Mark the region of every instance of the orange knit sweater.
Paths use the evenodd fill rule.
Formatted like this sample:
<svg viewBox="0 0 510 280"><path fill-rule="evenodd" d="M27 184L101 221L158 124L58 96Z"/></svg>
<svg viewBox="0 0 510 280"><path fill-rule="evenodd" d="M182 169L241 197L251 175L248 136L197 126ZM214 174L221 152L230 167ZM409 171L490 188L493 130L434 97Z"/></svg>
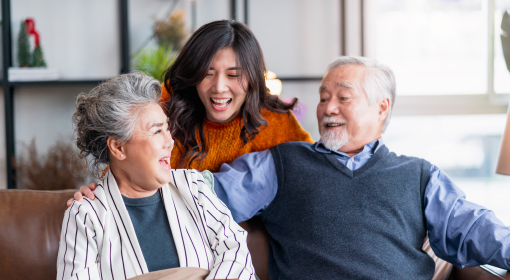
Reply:
<svg viewBox="0 0 510 280"><path fill-rule="evenodd" d="M209 150L205 158L201 159L196 159L188 168L196 169L200 171L207 170L214 172L220 171L221 164L226 163L230 163L236 158L247 153L265 150L282 143L293 141L304 141L314 143L309 133L303 129L292 112L290 114L273 112L266 109L262 109L261 114L267 122L267 126L262 127L256 137L244 145L240 135L243 122L240 115L230 122L225 124L221 124L205 121L204 125L204 129ZM172 168L183 168L177 165L182 154L179 148L181 144L176 142L175 146L172 152L171 163ZM164 86L161 101L166 101L170 97Z"/></svg>

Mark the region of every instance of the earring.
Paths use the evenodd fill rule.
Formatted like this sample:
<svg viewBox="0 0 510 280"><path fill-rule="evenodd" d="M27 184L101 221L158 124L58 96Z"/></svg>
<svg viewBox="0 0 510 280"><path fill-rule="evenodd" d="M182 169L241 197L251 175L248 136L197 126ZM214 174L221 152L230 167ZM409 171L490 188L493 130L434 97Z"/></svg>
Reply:
<svg viewBox="0 0 510 280"><path fill-rule="evenodd" d="M121 154L121 158L122 157L125 155Z"/></svg>

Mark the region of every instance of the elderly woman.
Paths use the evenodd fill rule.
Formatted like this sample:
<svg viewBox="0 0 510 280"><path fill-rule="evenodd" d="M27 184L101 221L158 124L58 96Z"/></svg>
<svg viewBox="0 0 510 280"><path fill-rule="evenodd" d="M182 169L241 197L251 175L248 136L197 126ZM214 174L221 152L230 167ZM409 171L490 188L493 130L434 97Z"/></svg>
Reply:
<svg viewBox="0 0 510 280"><path fill-rule="evenodd" d="M76 142L82 157L91 157L97 174L107 164L110 168L94 192L96 200L85 199L81 202L74 201L66 212L63 223L58 259L58 279L126 279L158 270L181 267L194 267L206 269L206 279L255 279L250 255L246 243L246 232L233 221L230 211L216 198L199 171L182 169L171 170L170 159L174 143L169 130L168 119L158 102L162 88L156 80L140 73L132 73L116 77L96 87L88 94L81 93L76 100L76 113L72 116L75 126Z"/></svg>

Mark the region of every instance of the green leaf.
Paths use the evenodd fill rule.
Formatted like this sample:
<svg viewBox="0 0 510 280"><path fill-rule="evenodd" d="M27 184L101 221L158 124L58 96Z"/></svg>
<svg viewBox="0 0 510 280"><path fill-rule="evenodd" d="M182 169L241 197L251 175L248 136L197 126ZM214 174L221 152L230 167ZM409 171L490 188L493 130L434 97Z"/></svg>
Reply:
<svg viewBox="0 0 510 280"><path fill-rule="evenodd" d="M163 83L163 72L172 65L178 55L172 52L173 48L171 47L159 46L157 47L146 47L141 50L136 55L133 60L132 67L148 74Z"/></svg>

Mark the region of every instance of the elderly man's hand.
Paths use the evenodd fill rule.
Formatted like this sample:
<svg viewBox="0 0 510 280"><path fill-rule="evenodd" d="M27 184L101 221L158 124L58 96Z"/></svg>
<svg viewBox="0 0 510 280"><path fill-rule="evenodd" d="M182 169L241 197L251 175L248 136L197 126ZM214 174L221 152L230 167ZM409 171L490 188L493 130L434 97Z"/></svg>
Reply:
<svg viewBox="0 0 510 280"><path fill-rule="evenodd" d="M73 201L76 200L81 202L83 200L83 196L85 196L90 199L93 200L95 197L93 191L97 187L97 183L90 183L89 185L81 186L79 190L80 191L75 192L74 194L74 198L72 198L67 201L67 205L68 207L72 205Z"/></svg>

